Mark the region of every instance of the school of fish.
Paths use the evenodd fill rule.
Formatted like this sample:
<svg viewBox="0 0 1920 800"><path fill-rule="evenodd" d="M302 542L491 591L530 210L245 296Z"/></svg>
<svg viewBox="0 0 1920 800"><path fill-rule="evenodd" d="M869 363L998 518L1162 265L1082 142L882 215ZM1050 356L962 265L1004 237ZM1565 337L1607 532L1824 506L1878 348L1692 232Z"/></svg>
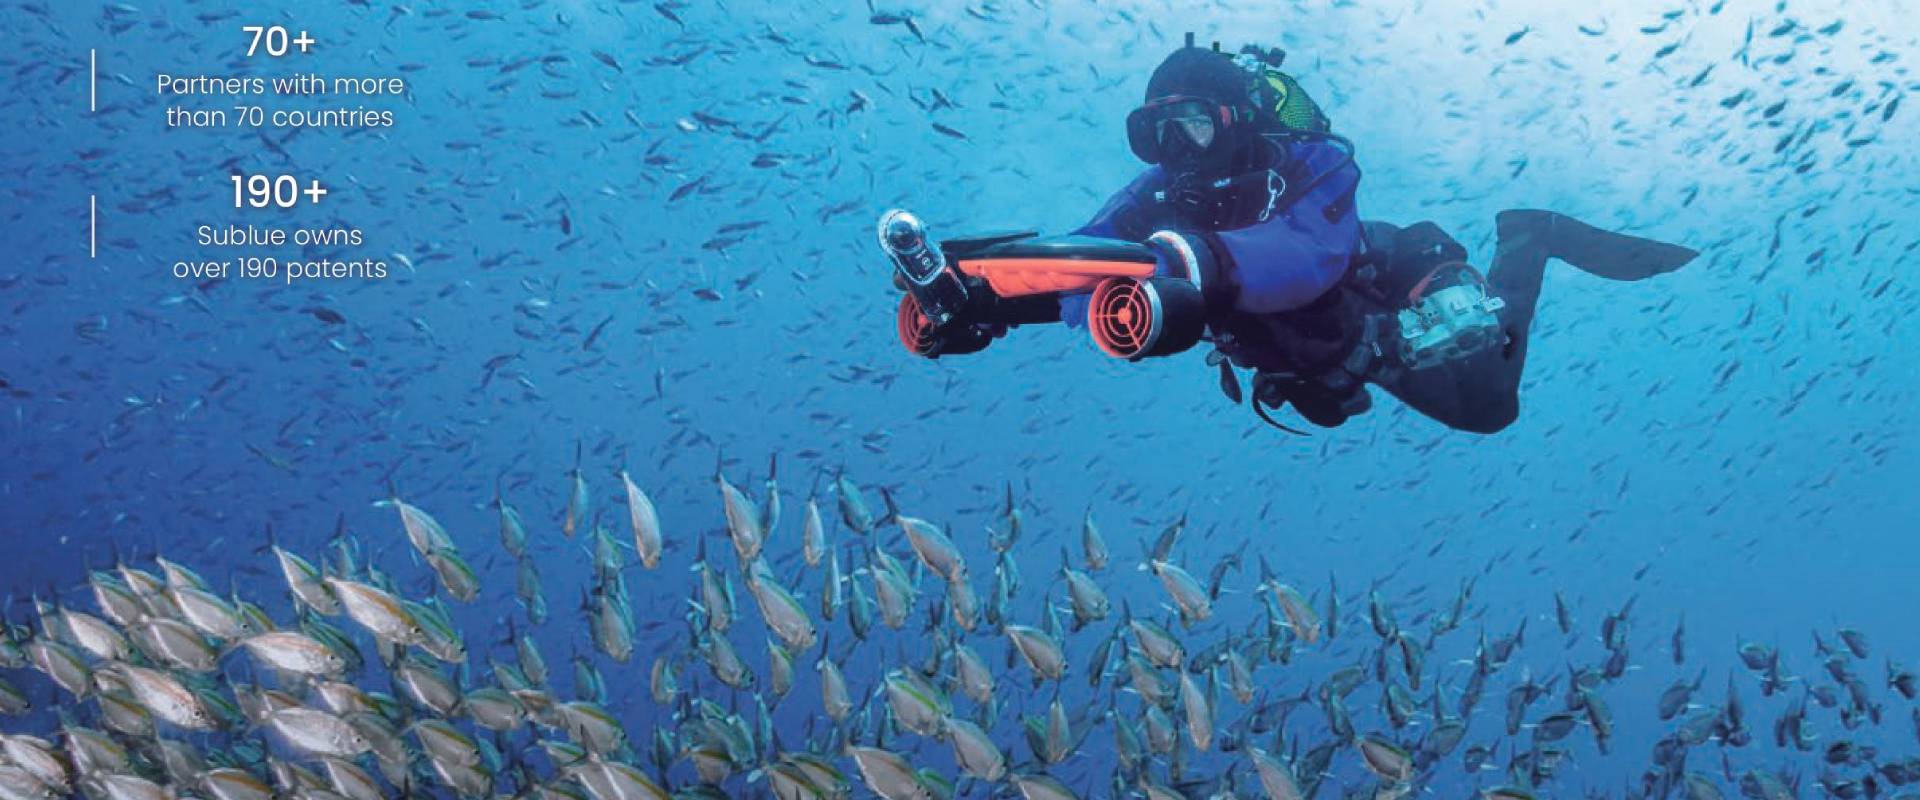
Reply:
<svg viewBox="0 0 1920 800"><path fill-rule="evenodd" d="M1882 638L1834 621L1775 637L1773 618L1823 616L1822 598L1771 565L1880 597L1905 582L1916 329L1916 159L1914 31L1896 5L1712 0L1532 13L1532 4L1279 3L993 0L946 4L524 0L310 3L17 1L2 5L6 185L0 491L0 797L1020 797L1753 797L1911 798L1918 779L1915 654L1878 651L1911 627L1896 589ZM926 208L940 235L1003 223L1064 230L1136 173L1122 129L1151 68L1189 27L1237 44L1274 44L1360 149L1365 213L1431 214L1472 242L1501 201L1536 203L1708 245L1711 262L1652 294L1584 294L1553 273L1524 425L1492 445L1440 430L1394 404L1303 446L1264 443L1182 362L1111 365L1073 336L1035 334L962 366L903 357L887 329L892 302L869 226L891 204ZM325 179L336 193L303 221L363 227L390 280L293 286L166 275L242 170ZM406 77L393 130L161 130L163 106L228 101L155 95L153 71L259 74L304 70ZM242 60L238 28L262 17L312 29L322 46L302 61ZM782 453L778 468L721 459L723 478L689 466L715 452ZM1769 630L1765 639L1689 641L1688 626ZM821 483L783 507L778 471ZM1681 620L1673 599L1739 607ZM92 196L98 195L98 259L82 245ZM87 110L90 50L98 50L98 108ZM352 248L313 246L302 257L350 258Z"/></svg>
<svg viewBox="0 0 1920 800"><path fill-rule="evenodd" d="M1033 535L1011 485L996 516L979 526L994 563L970 565L951 525L907 513L883 487L880 513L854 479L840 471L788 517L772 459L757 492L714 472L712 512L703 520L666 520L624 469L597 488L578 467L567 474L560 518L530 522L502 495L492 498L500 551L516 560L518 608L488 629L457 629L448 608L506 590L480 580L459 543L494 545L474 532L451 533L433 514L398 497L382 499L408 563L377 565L365 556L379 545L338 535L320 555L264 546L285 591L247 598L158 553L149 568L124 560L92 572L84 586L33 598L33 618L5 624L0 641L0 712L17 718L44 704L57 709L57 728L0 733L0 798L470 798L878 798L928 800L964 797L1308 800L1317 796L1399 798L1426 792L1515 800L1572 793L1559 773L1584 747L1607 753L1622 724L1657 738L1643 773L1617 790L1582 785L1588 797L1785 800L1813 791L1842 800L1919 797L1920 756L1901 757L1849 732L1911 722L1920 743L1920 677L1884 655L1884 679L1865 633L1848 627L1813 634L1815 667L1796 675L1779 646L1743 641L1720 693L1703 670L1689 677L1685 620L1676 621L1659 654L1635 653L1632 599L1588 627L1558 594L1550 614L1523 614L1505 631L1465 581L1449 600L1412 612L1386 599L1387 587L1303 589L1306 576L1262 552L1248 565L1244 547L1211 565L1182 564L1183 515L1140 541L1137 559L1112 550L1090 506L1075 537ZM564 538L589 562L576 612L554 615L530 540ZM1612 709L1608 687L1632 669L1675 671L1655 708ZM1519 666L1532 624L1536 650L1549 625L1570 643L1564 672L1541 676ZM684 582L683 608L635 607L630 581ZM573 652L570 674L553 672L535 632L558 628L561 641L589 640L592 654ZM1109 590L1157 585L1159 601L1147 609L1110 601ZM1769 738L1794 766L1747 757ZM1579 640L1593 639L1605 655L1590 664L1570 655ZM775 724L775 709L805 718Z"/></svg>

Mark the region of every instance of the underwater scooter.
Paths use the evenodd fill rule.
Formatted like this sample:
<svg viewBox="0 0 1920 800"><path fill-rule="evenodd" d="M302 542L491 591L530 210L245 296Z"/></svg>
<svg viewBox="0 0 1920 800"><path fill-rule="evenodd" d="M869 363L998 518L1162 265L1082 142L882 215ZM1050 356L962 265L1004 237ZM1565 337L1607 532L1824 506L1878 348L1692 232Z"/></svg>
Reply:
<svg viewBox="0 0 1920 800"><path fill-rule="evenodd" d="M1183 352L1201 340L1206 328L1205 302L1201 289L1202 265L1186 240L1172 233L1156 234L1143 243L1083 236L1043 236L1030 231L986 235L932 242L919 217L897 208L881 215L877 231L880 246L888 255L905 290L895 317L900 343L913 354L928 358L978 352L1014 326L1060 322L1060 298L1069 294L1091 292L1087 327L1095 344L1110 357L1132 361ZM1157 263L1167 261L1180 276L1155 275Z"/></svg>
<svg viewBox="0 0 1920 800"><path fill-rule="evenodd" d="M1064 295L1090 292L1087 326L1094 343L1110 357L1131 361L1185 352L1201 340L1208 329L1203 279L1215 269L1185 236L1169 231L1156 232L1143 243L1083 236L1044 237L1029 231L930 241L924 224L909 211L894 209L881 216L877 232L880 245L896 266L896 283L906 289L896 312L896 331L905 349L926 359L979 352L1014 326L1060 322L1060 300ZM1467 357L1502 343L1497 313L1505 303L1490 293L1479 273L1461 261L1448 261L1428 269L1413 287L1401 287L1405 302L1386 305L1386 345L1398 365L1418 371ZM1170 274L1155 274L1159 263L1168 263Z"/></svg>

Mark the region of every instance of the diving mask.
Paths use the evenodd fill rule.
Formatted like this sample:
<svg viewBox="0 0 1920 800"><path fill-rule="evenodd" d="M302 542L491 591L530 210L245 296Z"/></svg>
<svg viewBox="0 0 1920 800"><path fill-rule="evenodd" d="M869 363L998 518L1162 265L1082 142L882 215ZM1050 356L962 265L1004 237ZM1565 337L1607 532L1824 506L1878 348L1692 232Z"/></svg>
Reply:
<svg viewBox="0 0 1920 800"><path fill-rule="evenodd" d="M1177 95L1154 100L1129 113L1127 126L1130 148L1145 163L1161 163L1171 157L1204 153L1213 147L1223 130L1234 123L1237 115L1233 108L1201 98Z"/></svg>

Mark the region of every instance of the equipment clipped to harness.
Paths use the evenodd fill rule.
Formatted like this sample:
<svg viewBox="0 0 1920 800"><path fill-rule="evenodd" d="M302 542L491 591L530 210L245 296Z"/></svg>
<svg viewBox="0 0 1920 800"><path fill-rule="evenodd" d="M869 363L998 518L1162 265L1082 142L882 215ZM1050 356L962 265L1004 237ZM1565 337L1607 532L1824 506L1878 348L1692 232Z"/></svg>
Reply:
<svg viewBox="0 0 1920 800"><path fill-rule="evenodd" d="M1289 395L1287 385L1289 381L1277 375L1256 371L1252 377L1251 391L1247 395L1248 404L1259 418L1269 426L1287 433L1299 436L1310 436L1307 432L1276 421L1268 412L1267 408L1281 409L1288 403Z"/></svg>
<svg viewBox="0 0 1920 800"><path fill-rule="evenodd" d="M1301 436L1312 436L1308 432L1288 426L1273 419L1261 404L1260 400L1252 397L1249 402L1258 417L1269 426L1290 434Z"/></svg>
<svg viewBox="0 0 1920 800"><path fill-rule="evenodd" d="M1282 209L1288 188L1285 178L1277 171L1269 169L1211 181L1195 179L1180 180L1167 188L1153 192L1154 201L1175 208L1186 220L1210 230L1226 230L1266 222Z"/></svg>
<svg viewBox="0 0 1920 800"><path fill-rule="evenodd" d="M1412 370L1426 369L1447 361L1465 358L1502 343L1502 332L1497 312L1506 305L1503 300L1488 293L1485 280L1476 270L1463 262L1453 261L1435 266L1407 295L1407 306L1396 314L1400 330L1399 357L1403 365Z"/></svg>

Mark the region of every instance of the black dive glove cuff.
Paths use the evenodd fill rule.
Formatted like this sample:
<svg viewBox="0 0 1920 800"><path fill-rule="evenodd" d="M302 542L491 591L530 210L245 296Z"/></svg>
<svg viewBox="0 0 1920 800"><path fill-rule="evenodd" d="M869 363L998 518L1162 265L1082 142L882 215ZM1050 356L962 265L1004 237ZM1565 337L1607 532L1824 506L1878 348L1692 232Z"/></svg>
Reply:
<svg viewBox="0 0 1920 800"><path fill-rule="evenodd" d="M1237 291L1226 278L1223 260L1217 254L1217 244L1211 235L1162 230L1154 233L1146 239L1145 244L1154 249L1169 267L1169 276L1184 279L1200 289L1210 319L1215 319L1232 308Z"/></svg>

